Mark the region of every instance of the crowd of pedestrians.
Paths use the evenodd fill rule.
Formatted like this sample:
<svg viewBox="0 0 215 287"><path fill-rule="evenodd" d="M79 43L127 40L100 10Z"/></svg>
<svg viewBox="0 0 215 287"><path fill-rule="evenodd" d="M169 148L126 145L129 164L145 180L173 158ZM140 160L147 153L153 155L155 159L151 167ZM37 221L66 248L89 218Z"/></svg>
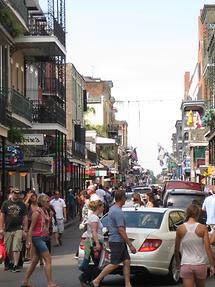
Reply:
<svg viewBox="0 0 215 287"><path fill-rule="evenodd" d="M122 263L125 283L125 287L131 287L130 278L130 258L128 250L132 253L136 253L136 249L128 237L126 231L126 224L122 208L127 201L125 189L121 188L109 189L99 185L88 184L86 189L75 194L72 189L68 190L66 203L59 191L55 190L51 196L44 194L38 194L33 190L28 189L24 195L16 188L10 187L8 191L8 197L1 206L0 221L0 264L4 262L5 271L20 272L24 261L29 261L29 266L24 275L21 287L30 287L30 278L38 263L44 266L44 270L47 280L48 287L55 287L59 286L52 281L51 247L51 239L53 234L54 246L59 248L63 243L64 224L70 219L79 218L79 229L87 235L84 244L84 258L79 267L81 274L79 279L82 286L98 287L105 276L117 269ZM202 208L207 213L207 225L199 224L199 218L201 207L193 203L187 209L185 222L177 228L176 234L175 251L176 265L183 280L184 287L204 287L207 274L207 260L210 264L210 275L214 275L214 261L210 244L215 243L215 187L213 187L212 194L205 199ZM145 194L141 196L138 192L134 192L131 197L133 206L138 207L152 208L157 206L155 194ZM101 221L102 216L107 213L108 223L108 238L109 258L102 271L100 266L102 255L107 247L104 241L103 228ZM211 229L211 235L209 238L207 226ZM92 259L95 265L89 264Z"/></svg>
<svg viewBox="0 0 215 287"><path fill-rule="evenodd" d="M21 192L18 188L14 188L10 187L8 190L8 198L2 203L0 215L0 263L4 263L4 271L20 272L24 261L30 261L30 265L25 274L21 286L26 287L30 286L29 281L30 277L38 263L44 265L44 269L48 284L48 287L58 287L52 280L51 263L51 237L54 233L55 243L57 248L63 244L62 237L64 230L64 224L67 220L66 203L60 196L60 192L56 190L51 197L43 193L38 194L33 190L27 189L25 193Z"/></svg>

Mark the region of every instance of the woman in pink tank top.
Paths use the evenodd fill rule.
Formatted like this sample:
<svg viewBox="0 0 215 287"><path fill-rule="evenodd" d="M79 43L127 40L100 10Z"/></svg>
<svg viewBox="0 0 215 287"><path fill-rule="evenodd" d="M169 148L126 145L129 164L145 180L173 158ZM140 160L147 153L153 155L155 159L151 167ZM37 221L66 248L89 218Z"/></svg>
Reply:
<svg viewBox="0 0 215 287"><path fill-rule="evenodd" d="M48 213L49 205L49 198L45 195L41 195L38 200L38 209L35 210L32 215L32 220L27 239L27 243L33 245L34 253L31 264L27 270L23 279L21 287L30 287L29 282L30 277L39 261L40 257L42 257L45 263L45 272L47 279L48 283L48 287L58 287L58 285L54 284L52 280L51 263L51 256L46 243L47 237L49 236L49 232L50 218Z"/></svg>
<svg viewBox="0 0 215 287"><path fill-rule="evenodd" d="M196 204L191 204L187 209L186 213L187 215L186 222L178 227L176 232L175 251L176 267L180 269L180 275L182 278L184 287L204 287L205 285L207 274L207 257L210 264L210 276L214 275L214 262L209 240L208 231L205 225L198 223L198 219L200 214L200 209ZM181 260L179 259L181 254Z"/></svg>

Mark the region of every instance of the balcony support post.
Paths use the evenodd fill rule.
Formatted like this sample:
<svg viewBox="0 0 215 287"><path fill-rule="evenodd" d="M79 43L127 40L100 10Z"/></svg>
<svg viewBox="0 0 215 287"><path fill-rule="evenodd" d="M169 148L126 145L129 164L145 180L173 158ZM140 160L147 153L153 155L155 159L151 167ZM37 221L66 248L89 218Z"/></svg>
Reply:
<svg viewBox="0 0 215 287"><path fill-rule="evenodd" d="M6 141L5 137L1 136L2 148L2 167L1 184L1 189L3 194L2 195L2 203L6 198L6 162L5 158L6 152Z"/></svg>

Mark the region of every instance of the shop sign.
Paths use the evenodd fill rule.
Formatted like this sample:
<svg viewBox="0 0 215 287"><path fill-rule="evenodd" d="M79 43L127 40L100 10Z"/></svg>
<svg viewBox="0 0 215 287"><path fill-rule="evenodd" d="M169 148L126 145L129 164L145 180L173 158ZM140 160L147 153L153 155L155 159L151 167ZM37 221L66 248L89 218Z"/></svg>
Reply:
<svg viewBox="0 0 215 287"><path fill-rule="evenodd" d="M16 168L17 167L25 165L23 160L24 156L22 151L19 147L15 146L6 146L5 151L5 167L8 168L12 167ZM1 145L0 148L0 167L2 167L3 151Z"/></svg>
<svg viewBox="0 0 215 287"><path fill-rule="evenodd" d="M42 134L24 134L23 137L23 143L26 145L43 145L44 143L44 135Z"/></svg>
<svg viewBox="0 0 215 287"><path fill-rule="evenodd" d="M102 176L100 177L107 176L107 171L105 170L97 170L96 172L96 176Z"/></svg>

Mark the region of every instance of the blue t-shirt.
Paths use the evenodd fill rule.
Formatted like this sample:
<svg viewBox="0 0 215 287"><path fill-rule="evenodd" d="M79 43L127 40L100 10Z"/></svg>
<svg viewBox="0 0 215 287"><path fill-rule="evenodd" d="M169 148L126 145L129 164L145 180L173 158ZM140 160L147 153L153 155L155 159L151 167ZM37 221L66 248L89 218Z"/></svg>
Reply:
<svg viewBox="0 0 215 287"><path fill-rule="evenodd" d="M119 234L118 231L118 227L125 227L125 218L121 208L115 205L113 205L110 209L108 213L108 223L109 237L109 241L112 242L123 242L123 240Z"/></svg>

